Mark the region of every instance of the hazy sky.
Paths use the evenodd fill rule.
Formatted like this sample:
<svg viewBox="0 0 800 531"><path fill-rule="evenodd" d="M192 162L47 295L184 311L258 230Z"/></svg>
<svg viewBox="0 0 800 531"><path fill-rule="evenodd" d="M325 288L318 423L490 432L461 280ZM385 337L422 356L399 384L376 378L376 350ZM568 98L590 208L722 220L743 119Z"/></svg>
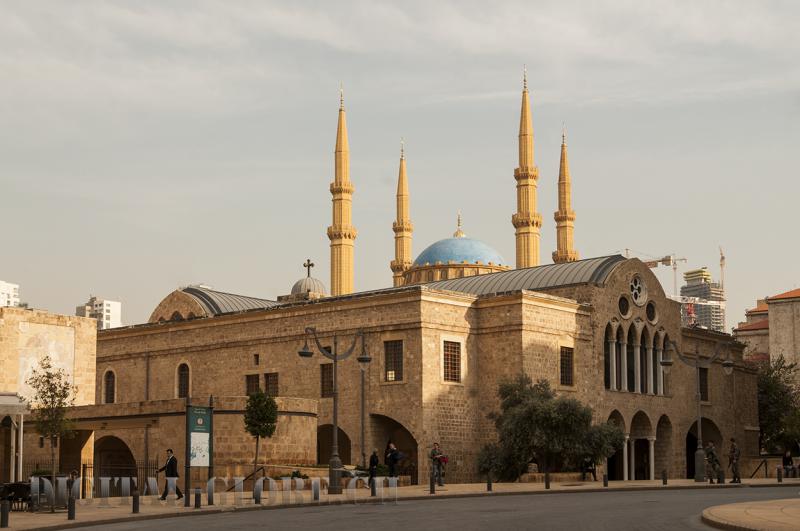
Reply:
<svg viewBox="0 0 800 531"><path fill-rule="evenodd" d="M288 293L308 256L318 265L313 272L329 286L328 226L339 81L344 83L350 137L356 240L356 290L390 286L399 138L406 137L415 256L431 243L452 234L460 208L467 235L487 241L513 264L516 153L522 66L527 63L532 96L542 231L542 263L551 262L561 123L567 124L578 250L584 258L631 249L643 256L675 253L689 260L680 270L708 265L717 277L720 244L727 255L728 325L735 324L756 298L798 287L798 145L800 141L800 4L792 1L586 2L337 2L3 2L0 8L0 279L21 284L22 299L34 306L68 314L91 294L122 301L125 324L144 322L158 302L177 286L203 282L220 290L270 298ZM671 292L672 271L663 267L658 275Z"/></svg>

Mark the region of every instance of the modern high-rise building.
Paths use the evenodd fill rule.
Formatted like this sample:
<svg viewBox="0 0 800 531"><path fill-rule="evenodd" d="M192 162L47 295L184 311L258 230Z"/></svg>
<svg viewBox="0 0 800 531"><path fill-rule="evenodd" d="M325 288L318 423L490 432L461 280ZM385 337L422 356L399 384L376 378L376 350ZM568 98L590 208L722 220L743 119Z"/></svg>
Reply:
<svg viewBox="0 0 800 531"><path fill-rule="evenodd" d="M19 285L6 282L0 280L0 307L14 307L19 306L20 301L19 296Z"/></svg>
<svg viewBox="0 0 800 531"><path fill-rule="evenodd" d="M725 332L725 308L724 304L725 298L724 288L720 283L712 281L712 277L707 267L685 272L684 277L686 284L679 290L682 298L681 316L683 326L697 326L720 332Z"/></svg>
<svg viewBox="0 0 800 531"><path fill-rule="evenodd" d="M121 313L121 302L102 299L94 296L91 296L88 302L75 308L77 316L94 318L97 322L97 329L101 330L118 327L122 326Z"/></svg>

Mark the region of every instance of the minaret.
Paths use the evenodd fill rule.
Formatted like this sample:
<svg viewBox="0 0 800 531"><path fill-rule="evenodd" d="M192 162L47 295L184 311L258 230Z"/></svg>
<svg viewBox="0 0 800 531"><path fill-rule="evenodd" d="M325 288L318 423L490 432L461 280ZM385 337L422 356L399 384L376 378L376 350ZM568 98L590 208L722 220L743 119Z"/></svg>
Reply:
<svg viewBox="0 0 800 531"><path fill-rule="evenodd" d="M580 258L574 247L574 228L575 214L571 207L571 179L568 162L565 130L562 135L560 166L558 184L558 211L554 213L557 229L557 250L553 252L552 256L555 263L573 262Z"/></svg>
<svg viewBox="0 0 800 531"><path fill-rule="evenodd" d="M533 130L528 96L527 79L527 70L524 74L519 135L519 167L515 169L514 176L517 183L517 211L512 217L512 223L515 228L516 246L516 268L525 268L539 265L539 247L541 220L541 215L536 212L536 192L538 176L538 170L534 162L534 145Z"/></svg>
<svg viewBox="0 0 800 531"><path fill-rule="evenodd" d="M401 139L401 145L398 182L396 200L396 220L393 224L393 230L395 234L395 259L389 264L393 274L393 284L395 287L404 285L403 273L412 266L412 241L413 225L410 219L409 210L409 197L403 141Z"/></svg>
<svg viewBox="0 0 800 531"><path fill-rule="evenodd" d="M335 152L335 177L330 186L332 197L333 222L326 232L330 240L331 256L331 293L333 297L353 292L354 267L354 243L357 233L356 229L352 226L352 195L355 189L350 181L349 168L349 145L347 135L346 118L343 100L343 91L340 87L340 102Z"/></svg>

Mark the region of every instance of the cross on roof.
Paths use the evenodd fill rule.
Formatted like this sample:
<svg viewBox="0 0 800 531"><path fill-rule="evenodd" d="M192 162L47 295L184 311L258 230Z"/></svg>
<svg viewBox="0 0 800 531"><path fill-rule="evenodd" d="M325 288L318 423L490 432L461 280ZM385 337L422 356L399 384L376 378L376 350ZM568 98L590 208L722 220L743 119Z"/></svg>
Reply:
<svg viewBox="0 0 800 531"><path fill-rule="evenodd" d="M305 263L303 265L307 270L307 275L310 279L310 274L311 268L315 266L315 264L309 259L307 259Z"/></svg>

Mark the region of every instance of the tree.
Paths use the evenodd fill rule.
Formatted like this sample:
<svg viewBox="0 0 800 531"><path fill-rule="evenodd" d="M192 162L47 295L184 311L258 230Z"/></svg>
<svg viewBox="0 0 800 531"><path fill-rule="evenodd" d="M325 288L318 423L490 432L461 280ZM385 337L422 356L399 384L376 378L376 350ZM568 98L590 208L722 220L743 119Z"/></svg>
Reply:
<svg viewBox="0 0 800 531"><path fill-rule="evenodd" d="M58 438L64 439L72 435L72 421L67 418L67 408L73 405L77 388L70 382L66 373L63 369L53 367L52 362L49 356L45 356L26 382L33 390L32 407L34 414L36 430L42 437L50 440L51 458L51 472L52 484L55 489L55 444ZM53 503L50 511L54 511Z"/></svg>
<svg viewBox="0 0 800 531"><path fill-rule="evenodd" d="M492 415L498 431L498 444L484 446L479 457L479 467L483 473L492 472L504 480L515 480L527 470L528 463L536 459L549 482L549 469L557 461L570 461L577 463L585 457L591 457L597 460L604 459L623 446L624 436L618 427L608 424L592 426L592 409L571 398L556 397L547 380L540 380L535 385L527 375L521 374L511 381L501 383L498 389L500 401L500 413Z"/></svg>
<svg viewBox="0 0 800 531"><path fill-rule="evenodd" d="M759 366L757 385L758 389L758 410L762 445L770 451L778 451L779 448L788 449L796 444L800 439L800 414L797 410L800 406L800 390L796 382L800 372L800 368L797 363L788 363L782 355L774 359L762 362Z"/></svg>
<svg viewBox="0 0 800 531"><path fill-rule="evenodd" d="M278 412L277 405L273 397L266 395L261 389L249 396L245 411L244 418L245 430L256 439L253 480L255 481L257 468L259 449L259 443L261 438L270 438L274 433L276 428Z"/></svg>

